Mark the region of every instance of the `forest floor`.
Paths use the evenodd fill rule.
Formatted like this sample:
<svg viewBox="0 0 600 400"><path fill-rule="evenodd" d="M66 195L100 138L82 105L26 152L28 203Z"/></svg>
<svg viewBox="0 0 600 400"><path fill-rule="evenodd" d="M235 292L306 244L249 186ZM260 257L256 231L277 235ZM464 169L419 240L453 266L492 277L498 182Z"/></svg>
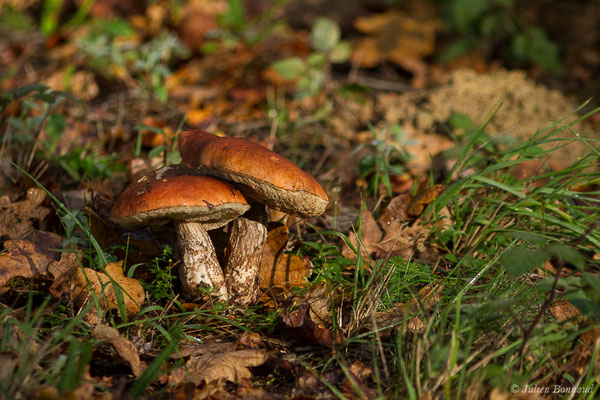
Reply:
<svg viewBox="0 0 600 400"><path fill-rule="evenodd" d="M13 0L0 4L0 333L0 399L78 399L165 398L189 399L306 399L317 398L504 399L597 398L600 388L600 179L597 142L600 138L598 1L532 2L526 6L488 0L476 11L461 0L442 2L323 1L159 0L152 2ZM259 276L260 298L248 307L219 301L211 294L193 302L183 296L177 272L181 260L172 225L129 232L110 221L111 206L128 185L153 170L181 162L176 134L191 129L252 140L287 157L319 182L330 200L323 216L304 219L271 210ZM222 265L228 257L222 239L229 231L227 227L210 232Z"/></svg>

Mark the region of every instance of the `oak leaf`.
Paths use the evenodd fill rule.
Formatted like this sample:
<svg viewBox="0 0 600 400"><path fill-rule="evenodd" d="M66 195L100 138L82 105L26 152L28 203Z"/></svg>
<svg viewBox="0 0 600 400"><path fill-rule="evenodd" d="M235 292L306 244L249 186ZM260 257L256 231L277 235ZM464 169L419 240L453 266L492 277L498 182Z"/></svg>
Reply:
<svg viewBox="0 0 600 400"><path fill-rule="evenodd" d="M312 274L312 264L310 260L293 254L284 254L283 251L288 241L289 233L287 226L280 223L270 223L266 241L263 252L259 273L259 277L261 289L266 290L275 287L285 288L302 286L307 283L307 278Z"/></svg>
<svg viewBox="0 0 600 400"><path fill-rule="evenodd" d="M145 294L142 286L139 281L123 276L123 261L106 264L104 269L105 273L96 271L89 268L74 267L57 278L50 288L51 295L58 298L65 297L78 308L84 307L95 296L100 296L100 305L105 310L115 310L119 308L115 286L117 286L121 292L127 315L132 316L138 312L145 298Z"/></svg>
<svg viewBox="0 0 600 400"><path fill-rule="evenodd" d="M46 192L39 188L33 187L28 189L25 200L15 202L11 202L8 195L0 196L0 236L7 236L12 239L21 236L32 229L32 224L36 221L41 221L45 219L50 211L48 208L41 206L46 197Z"/></svg>
<svg viewBox="0 0 600 400"><path fill-rule="evenodd" d="M5 247L8 251L0 255L0 292L5 290L5 285L12 277L19 276L26 278L30 278L37 274L45 274L50 263L58 259L59 254L57 251L60 247L63 238L53 233L40 231L35 231L26 239L5 241Z"/></svg>
<svg viewBox="0 0 600 400"><path fill-rule="evenodd" d="M129 364L133 373L136 377L139 377L145 369L145 365L140 359L138 352L132 342L120 336L119 332L114 328L99 324L93 329L92 336L97 339L104 340L111 344L120 357Z"/></svg>
<svg viewBox="0 0 600 400"><path fill-rule="evenodd" d="M208 384L216 381L224 383L227 381L235 382L252 377L249 367L258 366L266 362L268 356L266 350L262 349L250 349L221 353L215 353L192 357L187 362L185 368L179 367L172 371L169 377L169 384L172 385L182 382L190 382L198 386L204 383Z"/></svg>

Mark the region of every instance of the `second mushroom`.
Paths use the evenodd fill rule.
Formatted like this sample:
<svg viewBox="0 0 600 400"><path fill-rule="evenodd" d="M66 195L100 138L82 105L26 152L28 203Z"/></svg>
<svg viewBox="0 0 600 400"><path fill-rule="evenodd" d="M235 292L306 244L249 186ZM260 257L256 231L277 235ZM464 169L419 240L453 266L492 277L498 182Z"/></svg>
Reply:
<svg viewBox="0 0 600 400"><path fill-rule="evenodd" d="M265 206L304 218L317 216L323 213L328 203L328 197L318 182L311 176L286 158L252 141L240 138L220 137L198 130L180 132L178 142L183 163L205 175L209 175L232 182L248 199L252 209L242 217L235 220L231 229L228 250L228 260L225 270L225 281L234 300L240 304L249 304L256 300L258 292L257 278L264 245L266 238L266 215Z"/></svg>
<svg viewBox="0 0 600 400"><path fill-rule="evenodd" d="M172 221L176 229L178 246L181 254L180 275L184 295L190 300L198 300L204 296L202 286L215 291L219 300L229 300L229 295L223 273L216 256L215 250L207 231L221 227L245 213L251 207L239 190L227 183L209 176L199 176L182 165L161 168L142 177L128 187L115 202L111 212L111 220L127 229L139 228L145 226L162 224Z"/></svg>

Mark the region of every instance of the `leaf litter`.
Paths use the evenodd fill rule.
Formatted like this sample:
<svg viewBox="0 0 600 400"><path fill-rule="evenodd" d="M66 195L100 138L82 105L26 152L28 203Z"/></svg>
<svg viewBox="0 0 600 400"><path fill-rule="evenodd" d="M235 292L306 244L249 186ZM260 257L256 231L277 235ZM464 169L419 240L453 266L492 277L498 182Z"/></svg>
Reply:
<svg viewBox="0 0 600 400"><path fill-rule="evenodd" d="M159 1L146 8L107 0L93 1L90 16L123 17L138 31L126 39L138 45L167 26L177 25L177 34L195 54L190 61L178 63L164 84L172 100L167 105L133 98L127 89L139 90L144 77L135 77L124 65L110 65L104 73L86 71L85 62L75 56L77 47L59 44L86 32L64 30L49 38L44 48L54 63L66 59L74 61L75 71L53 64L43 71L29 70L27 79L40 79L56 89L68 89L81 99L103 103L91 111L83 123L71 114L56 154L66 155L77 145L104 139L102 151L131 152L137 133L133 126L146 125L154 129L141 129L142 157L126 156L127 176L116 173L116 178L96 187L108 200L138 175L162 165L167 156L144 157L149 150L170 145L179 123L228 134L249 136L277 149L291 146L283 141L318 136L323 129L331 131L316 148L293 150L307 170L340 162L337 175L330 171L320 176L327 185L340 187L340 213L350 220L359 215L361 229L343 230L364 260L379 260L391 256L424 260L434 266L441 256L429 243L431 223L423 213L442 188L426 185L409 195L410 187L429 171L430 160L455 145L444 130L453 113L467 113L477 124L501 91L510 110L490 123L492 135L524 135L532 130L521 122L552 119L571 106L569 100L534 84L520 72L493 71L485 76L456 70L437 87L399 94L384 90L375 95L344 96L341 90L311 98L286 98L282 107L268 90L290 94L293 88L290 82L269 75L268 65L282 54L304 57L311 53L308 33L291 30L252 46L242 40L214 50L207 49L222 32L219 17L237 2L195 0L184 3L180 12ZM202 398L278 397L251 386L252 368L281 366L296 379L296 392L315 397L331 395L323 381L339 388L348 398L379 396L373 388L373 368L357 360L345 365L349 372L346 376L338 369L316 374L301 367L289 350L290 343L332 349L343 339L332 326L332 310L343 313L347 295L341 288L308 282L321 267L317 260L293 254L301 243L291 243L288 226L271 224L261 267L261 288L269 299L262 305L277 316L277 330L288 335L282 340L252 332L239 333L225 323L206 323L218 332L205 337L236 341L204 343L185 337L170 360L188 359L185 367L179 367L154 381L156 385L177 384L175 395L193 394ZM60 248L64 238L31 228L55 229L45 195L35 189L17 202L14 196L0 196L0 226L6 251L0 255L0 274L3 284L18 276L29 278L42 273L55 280L49 292L78 311L98 297L102 311L118 311L120 290L128 318L138 313L146 298L139 281L125 277L122 262L109 264L96 272L78 250ZM434 12L392 11L354 19L359 34L352 59L355 66L389 68L388 61L413 74L412 88L419 88L436 78L427 61L435 52L441 24ZM359 181L347 165L358 157L354 153L342 163L349 147L373 141L370 129L398 123L406 135L403 147L411 156L404 175L392 176L394 195L381 212L369 200L366 207L358 203L354 183ZM378 303L359 321L361 330L394 326L401 335L422 335L426 316L438 304L443 286L430 283L408 301L378 312ZM95 204L86 212L92 232L104 248L128 245L127 264L146 263L161 253L153 232L139 232L125 239ZM96 325L91 336L109 343L121 363L127 364L136 378L142 374L145 361L159 356L156 350L141 349L161 342L155 332L138 350L124 333L148 334L138 325L117 331L96 318L94 308L86 316L87 323ZM559 321L585 321L568 303L552 305L549 312ZM87 183L61 180L54 182L54 172L40 175L45 186L89 191ZM100 377L87 374L80 388L63 395L89 399L93 390L90 380L103 385ZM15 60L19 53L32 54L36 44L14 44L2 49L4 60ZM581 335L581 368L597 335L596 329ZM176 299L171 299L154 315L170 322L177 320L169 315L179 306ZM0 375L10 376L19 361L2 352ZM525 165L512 171L521 179L533 178L540 168ZM318 128L305 121L322 108L328 111ZM344 242L339 243L343 257L355 263L357 254ZM3 90L24 81L19 73L14 80L2 81ZM531 98L544 98L549 101L532 110L522 106L535 103ZM205 310L206 304L180 304L183 310ZM185 315L188 321L204 324L209 317ZM444 208L437 224L448 224L451 218ZM3 116L17 117L18 101ZM410 315L405 332L399 325L405 314ZM119 383L111 382L107 386L116 394ZM63 393L48 391L49 398L59 398ZM114 89L125 91L107 97L106 91ZM381 331L381 336L392 334L392 328ZM227 382L238 382L233 391ZM109 80L115 87L103 87ZM279 351L280 358L268 355ZM411 89L406 84L400 92Z"/></svg>

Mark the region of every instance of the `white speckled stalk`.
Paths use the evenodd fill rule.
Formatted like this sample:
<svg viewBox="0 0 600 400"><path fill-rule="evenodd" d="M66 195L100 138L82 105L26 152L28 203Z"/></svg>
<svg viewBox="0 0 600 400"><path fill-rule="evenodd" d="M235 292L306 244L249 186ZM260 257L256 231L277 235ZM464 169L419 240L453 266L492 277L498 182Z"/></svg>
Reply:
<svg viewBox="0 0 600 400"><path fill-rule="evenodd" d="M258 295L258 275L267 233L266 224L266 214L263 205L254 205L247 216L240 217L232 221L227 248L228 261L225 270L225 279L232 301L239 305L249 305L256 302Z"/></svg>
<svg viewBox="0 0 600 400"><path fill-rule="evenodd" d="M226 301L229 297L222 270L217 259L214 247L209 236L201 223L195 222L175 222L181 257L180 268L180 276L184 295L191 300L200 300L205 293L201 290L202 286L209 288L215 288L214 294L222 301Z"/></svg>

